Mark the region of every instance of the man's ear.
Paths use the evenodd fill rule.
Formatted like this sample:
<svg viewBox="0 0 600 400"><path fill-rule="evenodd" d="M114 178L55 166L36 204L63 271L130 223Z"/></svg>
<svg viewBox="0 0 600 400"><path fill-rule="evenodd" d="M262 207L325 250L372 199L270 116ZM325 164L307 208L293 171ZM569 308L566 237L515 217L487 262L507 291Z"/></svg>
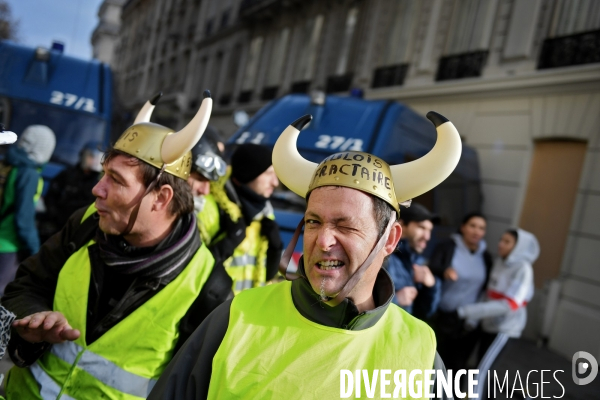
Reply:
<svg viewBox="0 0 600 400"><path fill-rule="evenodd" d="M174 195L173 189L170 185L166 184L160 187L156 192L156 197L152 206L152 211L161 211L166 210L172 199Z"/></svg>
<svg viewBox="0 0 600 400"><path fill-rule="evenodd" d="M402 227L399 222L395 222L392 226L384 248L386 255L390 255L396 248L399 241L402 235Z"/></svg>

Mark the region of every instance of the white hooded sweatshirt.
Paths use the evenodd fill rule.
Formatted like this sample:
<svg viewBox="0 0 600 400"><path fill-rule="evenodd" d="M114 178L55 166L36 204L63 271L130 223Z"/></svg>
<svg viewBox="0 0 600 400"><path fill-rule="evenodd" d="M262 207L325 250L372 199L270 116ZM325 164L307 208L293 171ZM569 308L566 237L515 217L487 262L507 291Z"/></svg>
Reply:
<svg viewBox="0 0 600 400"><path fill-rule="evenodd" d="M490 333L504 333L513 338L520 337L527 321L526 304L533 298L534 288L532 263L538 258L540 249L538 242L534 235L521 229L517 229L518 238L514 248L506 259L497 258L492 269L487 288L485 301L460 307L458 311L459 316L468 320L481 320L483 331Z"/></svg>

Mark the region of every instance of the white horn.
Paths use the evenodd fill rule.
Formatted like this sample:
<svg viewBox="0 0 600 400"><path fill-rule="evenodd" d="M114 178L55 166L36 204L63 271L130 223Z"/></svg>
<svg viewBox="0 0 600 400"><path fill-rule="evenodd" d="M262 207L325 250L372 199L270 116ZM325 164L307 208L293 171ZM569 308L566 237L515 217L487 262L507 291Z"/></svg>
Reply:
<svg viewBox="0 0 600 400"><path fill-rule="evenodd" d="M212 108L212 99L209 91L207 89L203 94L204 98L199 110L192 120L180 131L167 136L163 142L161 150L161 156L165 164L170 164L190 151L202 136L208 124Z"/></svg>
<svg viewBox="0 0 600 400"><path fill-rule="evenodd" d="M390 166L396 192L396 200L400 203L416 197L432 189L446 179L456 167L460 158L462 150L462 143L458 132L452 123L443 116L431 110L426 117L436 126L437 136L436 144L428 154L412 162L398 165Z"/></svg>
<svg viewBox="0 0 600 400"><path fill-rule="evenodd" d="M300 132L304 126L312 120L312 115L305 115L295 121L284 130L274 145L272 157L272 164L279 179L287 187L295 193L304 198L306 196L311 179L316 170L318 164L309 161L300 155L297 149L297 139Z"/></svg>
<svg viewBox="0 0 600 400"><path fill-rule="evenodd" d="M162 96L162 92L160 92L147 101L139 112L134 121L134 125L139 123L146 122L150 122L150 118L155 107L159 100Z"/></svg>

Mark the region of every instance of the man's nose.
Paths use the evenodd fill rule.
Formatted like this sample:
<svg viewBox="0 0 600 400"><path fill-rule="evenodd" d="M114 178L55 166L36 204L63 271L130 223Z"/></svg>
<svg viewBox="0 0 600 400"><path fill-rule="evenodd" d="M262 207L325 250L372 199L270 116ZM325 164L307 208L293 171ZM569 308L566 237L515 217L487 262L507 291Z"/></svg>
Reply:
<svg viewBox="0 0 600 400"><path fill-rule="evenodd" d="M279 185L279 181L276 175L274 174L273 173L273 178L272 183L273 187L277 187Z"/></svg>
<svg viewBox="0 0 600 400"><path fill-rule="evenodd" d="M104 198L106 197L106 191L104 187L104 183L107 176L103 176L100 180L92 189L92 193L95 197Z"/></svg>
<svg viewBox="0 0 600 400"><path fill-rule="evenodd" d="M322 227L319 231L317 238L317 246L323 251L329 251L336 243L336 239L334 234L332 230L326 227Z"/></svg>

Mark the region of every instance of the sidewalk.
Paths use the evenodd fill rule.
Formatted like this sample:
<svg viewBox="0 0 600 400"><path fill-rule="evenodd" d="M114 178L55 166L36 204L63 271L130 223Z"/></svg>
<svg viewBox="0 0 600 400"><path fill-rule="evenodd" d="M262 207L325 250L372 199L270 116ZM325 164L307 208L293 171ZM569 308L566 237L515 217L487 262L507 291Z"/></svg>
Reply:
<svg viewBox="0 0 600 400"><path fill-rule="evenodd" d="M592 383L584 386L576 385L572 379L572 373L571 360L568 360L546 348L538 348L534 342L523 339L519 339L515 345L508 348L502 353L495 370L497 376L503 378L508 370L508 385L511 389L514 386L521 387L518 383L514 385L518 370L524 388L525 387L528 373L533 370L539 371L531 373L529 386L531 398L557 398L569 400L600 400L600 373ZM492 391L490 399L509 399L510 392L500 394L498 390L495 398ZM544 373L543 396L541 390L541 370L552 371ZM520 398L521 391L514 391L514 398ZM554 372L560 370L564 372L558 372L554 375ZM556 382L554 376L560 383Z"/></svg>

